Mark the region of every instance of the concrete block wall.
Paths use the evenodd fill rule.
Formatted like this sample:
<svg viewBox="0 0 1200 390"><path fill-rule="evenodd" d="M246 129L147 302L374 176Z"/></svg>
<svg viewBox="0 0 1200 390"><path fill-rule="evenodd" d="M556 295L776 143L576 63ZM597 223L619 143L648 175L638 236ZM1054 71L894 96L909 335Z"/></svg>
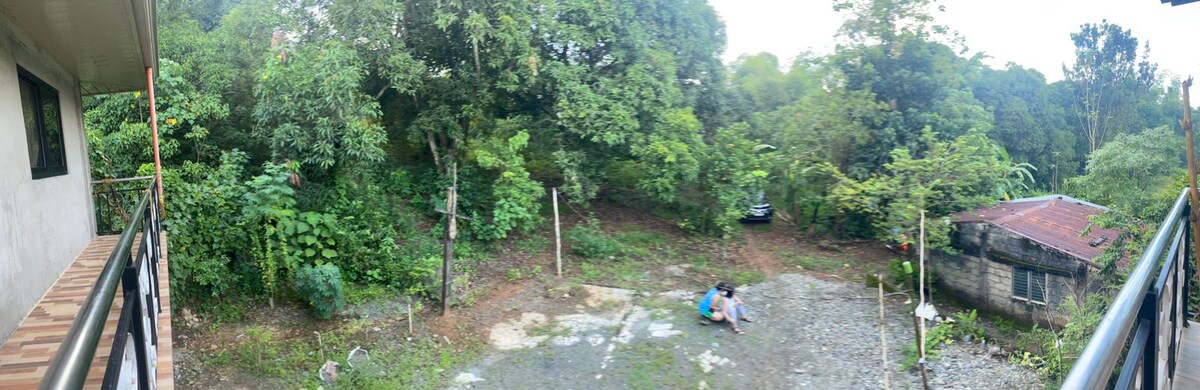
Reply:
<svg viewBox="0 0 1200 390"><path fill-rule="evenodd" d="M1064 298L1076 290L1078 281L1087 279L1076 274L1081 270L1078 261L1042 246L1032 241L986 223L965 223L959 225L951 244L960 252L953 255L935 250L931 255L931 264L940 276L939 287L943 292L982 311L998 314L1014 320L1026 323L1065 323L1066 317L1056 309ZM1047 304L1035 304L1012 297L1012 282L1014 265L1048 273Z"/></svg>

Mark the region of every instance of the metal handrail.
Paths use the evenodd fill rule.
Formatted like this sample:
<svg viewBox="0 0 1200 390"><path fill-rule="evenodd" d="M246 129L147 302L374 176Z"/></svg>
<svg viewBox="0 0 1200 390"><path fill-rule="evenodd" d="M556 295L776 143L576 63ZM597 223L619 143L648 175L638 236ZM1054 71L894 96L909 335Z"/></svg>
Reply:
<svg viewBox="0 0 1200 390"><path fill-rule="evenodd" d="M121 233L132 215L126 212L127 208L134 206L138 199L137 195L145 190L145 187L137 185L136 181L147 180L153 182L154 176L145 176L117 179L106 179L93 182L94 187L92 195L95 211L96 233L100 235L113 235Z"/></svg>
<svg viewBox="0 0 1200 390"><path fill-rule="evenodd" d="M130 261L135 237L143 223L143 218L131 218L130 222L123 232L78 313L40 384L40 389L78 389L83 387L106 323L109 312L115 298L125 265ZM150 203L154 185L153 181L138 203L132 215L144 213Z"/></svg>
<svg viewBox="0 0 1200 390"><path fill-rule="evenodd" d="M1186 187L1176 200L1121 289L1116 296L1095 330L1087 345L1076 361L1062 385L1062 389L1096 389L1105 387L1121 354L1125 341L1138 318L1138 312L1158 273L1159 260L1166 249L1178 226L1187 217L1183 214L1188 201L1188 190Z"/></svg>
<svg viewBox="0 0 1200 390"><path fill-rule="evenodd" d="M141 176L124 178L110 179L106 179L94 180L90 183L93 184L118 183L124 182L155 179L153 178L156 176L150 175L146 176Z"/></svg>

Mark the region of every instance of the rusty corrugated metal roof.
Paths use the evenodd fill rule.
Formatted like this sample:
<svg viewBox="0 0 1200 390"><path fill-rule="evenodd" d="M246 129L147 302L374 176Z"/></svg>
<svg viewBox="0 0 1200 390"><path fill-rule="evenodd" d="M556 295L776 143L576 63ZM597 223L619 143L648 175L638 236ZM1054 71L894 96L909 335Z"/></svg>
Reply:
<svg viewBox="0 0 1200 390"><path fill-rule="evenodd" d="M1073 257L1093 267L1100 267L1093 260L1104 252L1105 248L1115 240L1120 232L1118 229L1101 229L1094 226L1086 236L1080 236L1090 223L1089 217L1105 212L1104 207L1059 195L1036 198L1021 199L1001 203L992 207L957 214L957 222L986 222ZM1091 245L1098 240L1099 245Z"/></svg>

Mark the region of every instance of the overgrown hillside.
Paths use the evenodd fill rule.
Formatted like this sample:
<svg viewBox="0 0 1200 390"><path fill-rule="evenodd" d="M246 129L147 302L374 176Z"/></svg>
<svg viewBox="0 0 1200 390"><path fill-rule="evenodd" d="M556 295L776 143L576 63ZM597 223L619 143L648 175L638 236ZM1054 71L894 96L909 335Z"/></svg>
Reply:
<svg viewBox="0 0 1200 390"><path fill-rule="evenodd" d="M332 317L345 301L346 289L379 288L432 300L441 259L448 186L457 189L456 258L473 260L548 222L551 187L562 193L563 211L587 216L596 200L661 216L688 234L725 239L742 234L737 224L751 199L763 192L795 233L840 238L898 239L915 236L922 210L936 221L952 213L1026 195L1064 193L1113 206L1100 224L1138 226L1161 215L1182 179L1182 138L1175 124L1180 115L1179 81L1160 74L1133 33L1106 21L1085 25L1068 37L1076 46L1076 63L1065 65L1065 80L1048 84L1043 74L1016 64L994 70L955 33L938 24L933 0L833 0L830 5L846 16L834 54L803 54L784 62L768 53L744 56L730 65L720 62L726 39L722 21L705 0L460 0L438 1L327 0L164 0L159 2L160 69L157 87L173 296L202 312L219 313L228 302L293 300L309 304L317 317ZM94 179L127 177L153 172L147 98L140 92L86 98L86 120ZM596 221L567 236L578 243L606 245ZM1134 250L1144 231L1132 228L1106 259L1111 264L1124 251ZM948 245L949 224L931 224L931 245Z"/></svg>

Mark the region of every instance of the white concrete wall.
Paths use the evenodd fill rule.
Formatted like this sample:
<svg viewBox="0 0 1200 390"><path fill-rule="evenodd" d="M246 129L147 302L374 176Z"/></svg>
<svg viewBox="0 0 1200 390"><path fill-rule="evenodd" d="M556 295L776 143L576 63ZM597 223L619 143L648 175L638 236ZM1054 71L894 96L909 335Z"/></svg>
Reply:
<svg viewBox="0 0 1200 390"><path fill-rule="evenodd" d="M82 121L81 104L78 80L34 45L27 35L13 26L9 18L0 13L0 344L6 339L82 249L94 238L94 212L92 208L89 167ZM22 67L58 90L60 100L68 174L36 180L32 179L17 78L17 65Z"/></svg>

